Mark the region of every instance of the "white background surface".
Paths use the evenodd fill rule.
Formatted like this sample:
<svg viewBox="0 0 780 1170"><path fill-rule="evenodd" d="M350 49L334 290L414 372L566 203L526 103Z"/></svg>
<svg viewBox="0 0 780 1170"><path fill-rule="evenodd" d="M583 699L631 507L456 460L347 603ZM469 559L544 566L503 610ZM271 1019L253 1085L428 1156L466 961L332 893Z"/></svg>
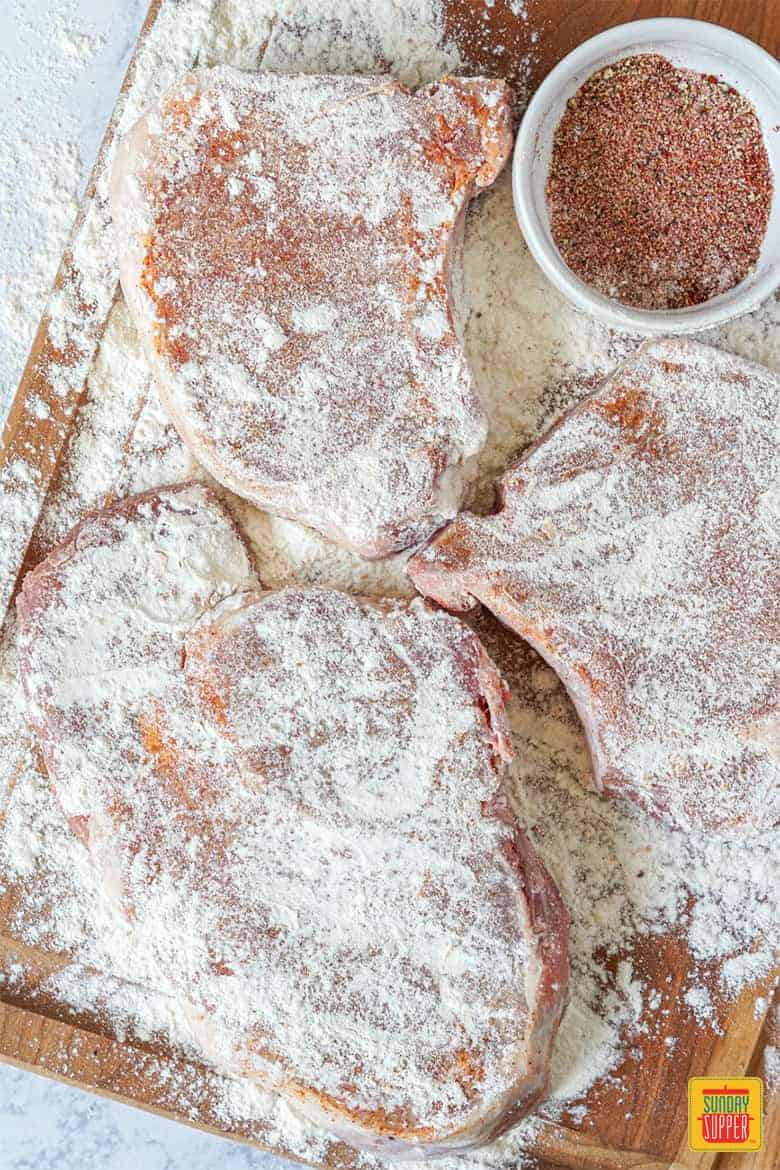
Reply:
<svg viewBox="0 0 780 1170"><path fill-rule="evenodd" d="M0 0L0 283L0 419L16 387L43 304L54 277L81 196L146 11L148 0Z"/></svg>
<svg viewBox="0 0 780 1170"><path fill-rule="evenodd" d="M2 0L0 7L0 263L0 420L16 387L47 290L52 281L79 198L98 147L146 8L146 0ZM284 1165L252 1150L43 1079L0 1065L0 1170L240 1170Z"/></svg>

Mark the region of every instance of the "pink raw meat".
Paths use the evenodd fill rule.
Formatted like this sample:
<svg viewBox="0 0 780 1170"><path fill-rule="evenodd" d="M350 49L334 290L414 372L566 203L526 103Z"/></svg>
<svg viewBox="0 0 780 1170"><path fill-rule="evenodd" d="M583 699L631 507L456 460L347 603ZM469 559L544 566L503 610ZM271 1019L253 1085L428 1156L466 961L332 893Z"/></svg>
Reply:
<svg viewBox="0 0 780 1170"><path fill-rule="evenodd" d="M26 579L18 602L21 656L30 711L52 781L74 830L89 849L147 964L151 981L180 1001L184 1045L224 1073L250 1079L350 1143L393 1156L419 1156L483 1143L532 1109L546 1090L550 1053L568 986L567 917L556 889L510 810L501 783L509 749L502 680L478 639L464 624L422 601L374 601L322 589L262 592L238 532L214 493L198 485L147 493L90 516Z"/></svg>
<svg viewBox="0 0 780 1170"><path fill-rule="evenodd" d="M458 303L462 230L467 206L473 195L493 182L508 157L512 139L508 89L500 80L448 78L412 94L391 78L250 74L223 67L188 74L133 128L118 150L112 181L112 208L123 289L146 348L165 407L187 445L218 481L262 508L305 522L366 557L380 557L421 540L454 515L474 476L488 426L462 351Z"/></svg>
<svg viewBox="0 0 780 1170"><path fill-rule="evenodd" d="M627 797L675 826L688 829L759 828L775 824L780 814L778 647L780 583L778 544L778 413L780 380L766 369L690 340L648 341L591 396L564 416L503 478L499 513L486 518L463 514L409 562L409 572L420 591L458 612L480 601L543 654L567 686L588 734L596 790Z"/></svg>

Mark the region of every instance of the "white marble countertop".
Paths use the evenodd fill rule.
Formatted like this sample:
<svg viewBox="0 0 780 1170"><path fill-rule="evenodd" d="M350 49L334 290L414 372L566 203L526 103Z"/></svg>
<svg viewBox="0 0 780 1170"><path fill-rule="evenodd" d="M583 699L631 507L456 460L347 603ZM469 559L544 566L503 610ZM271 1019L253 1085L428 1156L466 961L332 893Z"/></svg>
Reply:
<svg viewBox="0 0 780 1170"><path fill-rule="evenodd" d="M0 1170L260 1170L281 1170L292 1165L243 1146L43 1078L0 1065Z"/></svg>
<svg viewBox="0 0 780 1170"><path fill-rule="evenodd" d="M83 187L95 156L146 9L146 0L5 0L0 7L0 67L4 80L0 97L0 422L13 394ZM253 1167L280 1167L286 1164L244 1147L0 1064L0 1170L200 1170L248 1170Z"/></svg>

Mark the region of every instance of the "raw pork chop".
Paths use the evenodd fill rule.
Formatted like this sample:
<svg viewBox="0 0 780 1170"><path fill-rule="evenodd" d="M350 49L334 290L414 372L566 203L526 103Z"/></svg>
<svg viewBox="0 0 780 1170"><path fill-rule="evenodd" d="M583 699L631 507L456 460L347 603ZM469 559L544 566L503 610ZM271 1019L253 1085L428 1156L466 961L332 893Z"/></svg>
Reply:
<svg viewBox="0 0 780 1170"><path fill-rule="evenodd" d="M592 395L558 422L503 479L500 512L486 519L464 514L410 562L409 571L419 590L458 612L480 600L543 655L562 678L576 704L590 741L595 788L629 798L680 828L762 827L776 822L780 813L778 726L778 647L780 580L778 552L778 378L765 369L689 340L648 341Z"/></svg>
<svg viewBox="0 0 780 1170"><path fill-rule="evenodd" d="M486 436L486 421L465 361L449 296L459 277L462 229L467 203L503 168L511 143L508 89L498 81L447 79L412 94L390 78L249 74L222 67L188 74L136 125L119 149L112 182L112 206L123 288L148 351L164 404L186 443L219 482L265 509L303 521L365 556L382 556L420 540L456 514Z"/></svg>
<svg viewBox="0 0 780 1170"><path fill-rule="evenodd" d="M565 994L567 919L556 889L507 806L500 780L508 749L503 681L469 628L422 602L375 602L326 590L259 592L241 541L217 502L201 487L183 487L129 500L82 522L63 546L26 579L19 605L26 689L45 758L73 827L88 844L160 982L185 1004L184 1042L216 1068L279 1092L292 1107L355 1145L406 1156L478 1144L511 1125L540 1099Z"/></svg>

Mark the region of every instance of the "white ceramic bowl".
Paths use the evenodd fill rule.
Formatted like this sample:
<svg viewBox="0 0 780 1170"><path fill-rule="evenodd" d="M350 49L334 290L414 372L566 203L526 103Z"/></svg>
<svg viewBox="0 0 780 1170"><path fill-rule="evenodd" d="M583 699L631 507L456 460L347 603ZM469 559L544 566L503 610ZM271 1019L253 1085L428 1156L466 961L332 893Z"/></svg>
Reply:
<svg viewBox="0 0 780 1170"><path fill-rule="evenodd" d="M521 123L513 157L513 188L516 213L529 248L547 277L574 305L615 328L642 334L688 333L710 327L752 310L780 284L780 129L780 64L754 42L717 25L693 20L666 18L638 21L607 30L579 46L552 70L533 96ZM627 56L650 52L660 53L678 66L718 76L752 101L760 120L773 175L774 189L769 223L757 266L738 286L699 305L670 311L633 309L605 296L585 284L567 267L551 237L545 192L554 133L567 102L592 73Z"/></svg>

